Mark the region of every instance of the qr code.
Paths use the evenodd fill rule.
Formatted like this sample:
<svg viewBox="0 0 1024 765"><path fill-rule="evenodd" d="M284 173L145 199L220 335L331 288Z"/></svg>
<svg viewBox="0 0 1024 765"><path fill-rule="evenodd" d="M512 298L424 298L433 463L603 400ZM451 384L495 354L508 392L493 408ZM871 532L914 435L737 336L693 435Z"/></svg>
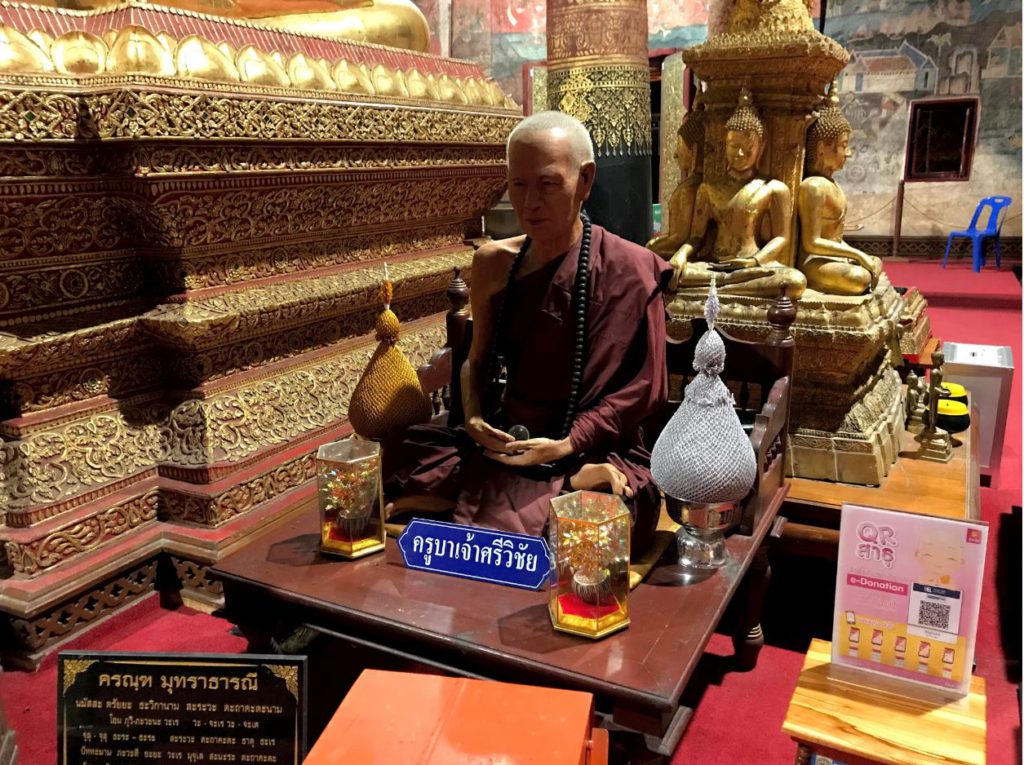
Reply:
<svg viewBox="0 0 1024 765"><path fill-rule="evenodd" d="M948 630L949 626L951 606L924 600L919 603L918 624L924 627L929 627L941 630Z"/></svg>

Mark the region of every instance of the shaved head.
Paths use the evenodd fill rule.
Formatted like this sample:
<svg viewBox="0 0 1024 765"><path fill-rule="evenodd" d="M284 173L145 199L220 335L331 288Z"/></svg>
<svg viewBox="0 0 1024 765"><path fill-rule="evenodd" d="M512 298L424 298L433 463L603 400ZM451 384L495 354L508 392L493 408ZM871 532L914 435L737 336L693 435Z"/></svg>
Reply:
<svg viewBox="0 0 1024 765"><path fill-rule="evenodd" d="M571 158L576 168L590 162L594 162L594 151L590 136L585 126L574 117L558 111L544 111L532 115L524 119L512 130L507 143L507 160L511 152L511 148L514 143L527 138L534 139L537 134L551 131L568 139L571 152Z"/></svg>

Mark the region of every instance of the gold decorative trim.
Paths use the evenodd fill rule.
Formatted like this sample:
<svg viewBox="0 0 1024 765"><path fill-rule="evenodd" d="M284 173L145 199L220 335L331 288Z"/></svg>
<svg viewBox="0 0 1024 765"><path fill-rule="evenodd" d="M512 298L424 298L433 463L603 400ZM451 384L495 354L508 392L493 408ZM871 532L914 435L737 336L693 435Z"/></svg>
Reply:
<svg viewBox="0 0 1024 765"><path fill-rule="evenodd" d="M27 542L5 540L4 545L7 559L14 573L21 576L34 577L87 551L92 550L157 518L158 498L156 490L143 495L126 500L89 518L80 519L69 525L49 533L41 538Z"/></svg>
<svg viewBox="0 0 1024 765"><path fill-rule="evenodd" d="M286 56L247 45L236 51L227 43L218 44L193 33L179 39L165 32L157 34L131 24L107 31L103 37L80 30L68 31L52 39L42 34L23 33L8 25L0 25L10 52L0 64L0 75L30 77L46 82L94 87L116 78L165 77L178 87L192 82L221 86L308 92L331 94L339 91L366 96L402 97L411 101L434 101L511 110L518 107L493 80L422 73L414 68L406 70L343 60L308 59L301 51ZM417 86L410 91L406 83L411 78Z"/></svg>
<svg viewBox="0 0 1024 765"><path fill-rule="evenodd" d="M160 364L154 352L141 352L109 360L93 360L85 366L78 366L55 373L21 378L0 390L0 401L24 415L47 410L104 395L122 397L153 387L160 383L163 375Z"/></svg>
<svg viewBox="0 0 1024 765"><path fill-rule="evenodd" d="M348 47L363 48L384 54L414 57L428 61L437 61L436 57L431 54L409 49L394 47L372 42L349 40L340 41L336 38L307 32L300 32L283 28L265 26L250 20L205 14L187 9L160 5L160 11L172 15L209 21L219 25L225 25L282 35L296 38L297 44L306 39L315 39ZM51 7L41 7L35 4L13 0L0 0L0 8L30 8L37 11L42 10L48 13L76 18L88 18L114 14L132 8L150 8L160 3L151 3L147 0L123 0L115 6L92 9L75 9ZM473 61L445 56L444 61L463 65L479 71L480 65Z"/></svg>
<svg viewBox="0 0 1024 765"><path fill-rule="evenodd" d="M300 148L288 146L221 145L214 146L191 145L185 146L143 145L134 147L120 158L124 171L149 178L165 175L259 173L316 174L349 171L373 171L429 168L433 169L476 168L494 166L504 172L505 149L503 144L460 147L440 146L376 146L372 147L354 146L343 148L305 145Z"/></svg>
<svg viewBox="0 0 1024 765"><path fill-rule="evenodd" d="M172 292L186 289L192 291L225 287L245 282L302 273L307 271L399 257L415 253L420 254L464 247L462 224L450 224L399 232L392 231L368 233L351 236L333 236L313 240L251 247L242 258L237 252L220 252L198 249L178 255L155 253L151 265L157 280Z"/></svg>
<svg viewBox="0 0 1024 765"><path fill-rule="evenodd" d="M606 64L620 58L629 58L634 63L646 63L648 36L647 9L645 2L633 0L608 2L595 6L571 3L567 4L554 0L548 4L548 30L547 49L550 68L567 61L577 66L585 58L603 58Z"/></svg>
<svg viewBox="0 0 1024 765"><path fill-rule="evenodd" d="M649 156L652 152L649 71L646 65L596 65L592 66L572 66L568 68L548 71L548 91L552 107L575 117L587 126L599 156Z"/></svg>
<svg viewBox="0 0 1024 765"><path fill-rule="evenodd" d="M119 401L113 410L86 413L80 418L0 444L0 470L9 477L0 487L0 504L12 511L25 511L36 505L52 504L162 464L203 467L214 463L238 461L266 447L286 443L309 432L343 420L351 393L372 351L373 343L320 358L308 367L294 366L268 379L251 380L237 388L205 399L188 398L174 405L148 397ZM425 363L443 342L443 326L438 325L402 338L402 347L414 367Z"/></svg>
<svg viewBox="0 0 1024 765"><path fill-rule="evenodd" d="M63 661L64 675L64 680L62 694L67 694L68 690L72 687L79 674L86 671L90 667L98 662L98 660L88 659L74 659L68 658Z"/></svg>
<svg viewBox="0 0 1024 765"><path fill-rule="evenodd" d="M278 465L263 475L241 483L218 495L206 496L170 490L162 491L163 513L167 520L182 523L193 523L206 527L217 527L251 510L255 507L299 486L315 477L315 448L306 454Z"/></svg>
<svg viewBox="0 0 1024 765"><path fill-rule="evenodd" d="M147 332L171 344L192 349L233 343L271 331L278 333L291 326L295 326L317 319L344 314L372 305L379 287L380 275L362 269L318 276L316 280L288 281L181 303L164 304L140 318ZM464 251L396 263L390 266L392 279L406 297L429 292L441 292L447 284L453 267L467 268L472 262L472 250L467 246Z"/></svg>
<svg viewBox="0 0 1024 765"><path fill-rule="evenodd" d="M393 99L379 103L315 100L292 101L209 92L188 93L127 89L128 85L139 88L139 83L125 83L126 89L109 92L72 94L41 91L38 83L14 90L14 78L6 78L0 97L5 107L0 113L0 141L65 141L94 139L171 138L214 141L256 139L273 142L286 140L379 142L393 140L435 143L502 144L520 117L516 115L453 108L404 108ZM169 80L152 84L176 88L180 83Z"/></svg>
<svg viewBox="0 0 1024 765"><path fill-rule="evenodd" d="M276 676L284 681L288 690L298 702L298 667L293 665L264 664L263 666Z"/></svg>
<svg viewBox="0 0 1024 765"><path fill-rule="evenodd" d="M166 368L175 381L186 387L203 386L204 392L214 392L223 385L230 385L229 376L235 372L246 371L271 363L294 357L306 352L326 347L346 337L357 337L373 331L373 317L366 309L340 317L326 318L313 324L305 324L284 332L262 338L258 344L248 343L204 349L192 353L175 355ZM428 293L409 300L400 299L393 303L396 312L407 321L441 312L447 308L446 298L442 294Z"/></svg>

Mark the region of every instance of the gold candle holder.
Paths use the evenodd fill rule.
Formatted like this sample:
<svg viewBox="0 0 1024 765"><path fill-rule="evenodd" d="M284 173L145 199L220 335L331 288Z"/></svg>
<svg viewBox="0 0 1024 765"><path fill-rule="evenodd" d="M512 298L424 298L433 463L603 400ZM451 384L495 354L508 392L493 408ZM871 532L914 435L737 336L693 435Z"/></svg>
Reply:
<svg viewBox="0 0 1024 765"><path fill-rule="evenodd" d="M386 533L384 525L380 445L354 436L344 440L322 445L317 452L316 465L321 523L321 549L323 553L354 559L383 550L385 545Z"/></svg>
<svg viewBox="0 0 1024 765"><path fill-rule="evenodd" d="M630 515L620 497L598 492L578 491L551 500L552 512L549 527L551 553L556 561L552 568L549 607L550 616L554 629L591 638L601 638L629 625L628 597L629 587Z"/></svg>

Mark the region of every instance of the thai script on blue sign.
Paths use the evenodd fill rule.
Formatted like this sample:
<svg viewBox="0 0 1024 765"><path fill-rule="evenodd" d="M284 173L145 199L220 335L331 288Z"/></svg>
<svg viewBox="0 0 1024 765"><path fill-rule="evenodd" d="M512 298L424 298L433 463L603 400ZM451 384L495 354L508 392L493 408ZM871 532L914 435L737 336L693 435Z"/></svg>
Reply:
<svg viewBox="0 0 1024 765"><path fill-rule="evenodd" d="M538 590L548 577L550 563L549 551L545 538L423 519L413 519L397 539L405 562L411 568L528 589Z"/></svg>

